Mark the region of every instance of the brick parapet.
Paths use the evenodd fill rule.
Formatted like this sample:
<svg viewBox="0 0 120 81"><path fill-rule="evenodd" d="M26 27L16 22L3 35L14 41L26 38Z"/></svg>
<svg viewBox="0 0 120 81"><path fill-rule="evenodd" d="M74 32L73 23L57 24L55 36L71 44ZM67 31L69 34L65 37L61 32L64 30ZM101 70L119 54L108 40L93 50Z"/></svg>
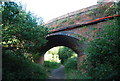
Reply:
<svg viewBox="0 0 120 81"><path fill-rule="evenodd" d="M107 15L106 12L106 11L111 8L108 8L113 6L110 6L114 4L112 3L101 3L103 4L99 4L95 5L85 8L72 12L61 16L51 20L49 22L45 23L45 25L51 28L52 27L56 28L61 27L72 25L69 23L72 22L75 24L82 24L88 21L90 21L94 19L103 17ZM78 19L79 18L79 20L75 20ZM111 14L113 14L112 12Z"/></svg>
<svg viewBox="0 0 120 81"><path fill-rule="evenodd" d="M68 13L59 17L55 18L51 20L44 24L46 24L46 25L54 22L65 18L75 16L77 14L82 14L92 10L98 7L98 5L95 5L85 8L75 11Z"/></svg>

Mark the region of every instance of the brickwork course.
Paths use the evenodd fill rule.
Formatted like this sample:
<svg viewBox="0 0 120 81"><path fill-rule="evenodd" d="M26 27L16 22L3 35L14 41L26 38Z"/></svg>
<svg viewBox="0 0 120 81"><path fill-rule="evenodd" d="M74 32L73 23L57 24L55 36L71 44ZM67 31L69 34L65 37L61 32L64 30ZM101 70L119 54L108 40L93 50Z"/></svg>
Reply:
<svg viewBox="0 0 120 81"><path fill-rule="evenodd" d="M89 21L99 18L109 16L116 14L117 13L113 10L115 10L114 5L114 3L112 2L108 2L110 3L100 3L96 5L95 5L85 8L72 12L61 16L51 20L45 24L47 26L51 28L55 28L64 27L77 24L82 24Z"/></svg>

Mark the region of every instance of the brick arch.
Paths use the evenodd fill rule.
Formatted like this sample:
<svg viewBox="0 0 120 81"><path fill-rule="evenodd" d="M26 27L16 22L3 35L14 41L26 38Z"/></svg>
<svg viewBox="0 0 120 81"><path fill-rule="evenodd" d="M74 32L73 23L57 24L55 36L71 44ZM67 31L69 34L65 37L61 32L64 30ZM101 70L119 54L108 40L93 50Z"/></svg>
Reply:
<svg viewBox="0 0 120 81"><path fill-rule="evenodd" d="M66 32L62 32L50 34L46 36L47 41L48 40L47 44L43 47L42 48L40 51L43 51L44 53L50 49L57 46L65 46L71 49L77 53L78 54L80 54L81 53L82 56L83 54L81 52L82 52L82 48L84 44L80 42L80 38L78 38L77 35L76 37L74 32L68 32L64 31Z"/></svg>
<svg viewBox="0 0 120 81"><path fill-rule="evenodd" d="M47 44L43 47L42 48L41 50L40 48L40 52L43 52L44 54L50 49L57 46L63 46L67 47L71 49L75 52L77 53L78 59L78 66L77 66L79 70L81 58L85 55L82 50L83 49L85 44L83 43L85 42L80 42L80 38L79 40L76 36L74 36L72 32L60 32L58 33L50 34L46 36L47 41L48 40ZM44 62L44 55L41 55L39 59L38 58L38 63L43 64Z"/></svg>

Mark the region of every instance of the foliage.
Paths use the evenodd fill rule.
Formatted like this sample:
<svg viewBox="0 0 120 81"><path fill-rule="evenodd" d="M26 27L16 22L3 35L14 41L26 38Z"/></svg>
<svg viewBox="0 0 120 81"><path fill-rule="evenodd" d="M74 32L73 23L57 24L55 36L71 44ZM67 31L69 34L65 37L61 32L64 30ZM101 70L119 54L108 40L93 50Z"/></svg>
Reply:
<svg viewBox="0 0 120 81"><path fill-rule="evenodd" d="M3 79L4 81L8 81L8 80L10 81L15 80L13 81L18 81L22 79L27 79L31 80L38 79L46 79L47 77L45 69L44 70L43 66L40 65L32 62L24 57L23 54L22 54L18 51L8 50L4 50L3 48L3 59L4 57L3 62Z"/></svg>
<svg viewBox="0 0 120 81"><path fill-rule="evenodd" d="M80 20L80 14L76 14L74 19L78 21Z"/></svg>
<svg viewBox="0 0 120 81"><path fill-rule="evenodd" d="M3 38L2 40L3 42L3 46L6 47L21 49L22 49L27 52L30 53L34 54L39 53L39 50L41 46L45 45L46 41L47 42L44 37L47 33L47 28L42 25L43 24L39 25L38 25L37 21L39 21L37 17L36 19L35 15L34 17L30 12L26 13L23 9L22 11L22 7L13 2L5 2L3 5L4 11L2 12L3 16L2 14L3 22L3 36L2 34Z"/></svg>
<svg viewBox="0 0 120 81"><path fill-rule="evenodd" d="M44 64L45 67L48 67L54 69L58 68L60 65L60 63L55 62L45 61Z"/></svg>
<svg viewBox="0 0 120 81"><path fill-rule="evenodd" d="M67 59L67 60L64 65L65 65L65 68L68 69L77 69L77 57L75 57L71 58Z"/></svg>
<svg viewBox="0 0 120 81"><path fill-rule="evenodd" d="M51 71L55 69L60 67L61 64L56 62L45 61L44 64L44 66L49 75L51 72Z"/></svg>
<svg viewBox="0 0 120 81"><path fill-rule="evenodd" d="M60 62L58 53L60 46L56 47L55 47L49 50L45 53L45 57L44 57L46 61L55 62Z"/></svg>
<svg viewBox="0 0 120 81"><path fill-rule="evenodd" d="M89 47L86 50L87 57L85 62L83 63L83 67L86 71L86 73L87 73L94 79L119 79L120 75L119 77L120 69L120 51L119 53L120 45L120 40L119 36L120 34L119 30L120 32L120 27L119 22L120 24L120 18L115 19L117 20L112 21L113 23L114 24L105 26L101 32L97 33L97 38L89 43Z"/></svg>
<svg viewBox="0 0 120 81"><path fill-rule="evenodd" d="M85 53L87 54L86 60L83 62L81 67L82 69L78 71L74 69L70 68L72 69L65 68L67 79L91 79L96 81L106 79L119 79L120 75L119 76L120 72L120 50L119 52L120 46L120 37L119 39L120 31L119 33L120 29L120 19L119 17L117 18L116 19L111 21L111 25L105 25L100 32L96 33L97 34L96 39L93 40L88 43L88 47L85 49ZM70 67L74 65L70 65L73 64L71 60L71 64L69 61L69 65Z"/></svg>
<svg viewBox="0 0 120 81"><path fill-rule="evenodd" d="M104 16L102 17L109 16L116 14L116 12L115 14L116 10L115 7L113 3L112 4L110 3L101 3L103 4L99 4L98 7L99 8L96 8L88 12L88 15L93 16L95 16L93 19L95 18L96 20L96 16L98 18L102 18L100 17Z"/></svg>
<svg viewBox="0 0 120 81"><path fill-rule="evenodd" d="M120 76L119 73L120 75L120 50L119 52L120 46L120 36L119 38L120 32L119 33L120 29L120 17L116 18L117 19L110 21L111 25L105 25L100 32L96 33L97 34L96 39L93 40L88 43L88 47L84 50L87 55L86 60L82 62L81 70L78 70L78 71L74 69L73 68L72 65L73 67L72 62L74 61L69 61L68 65L72 68L69 69L65 67L66 69L65 68L66 74L66 78L69 79L91 79L97 81L102 81L104 79L111 79L118 80Z"/></svg>
<svg viewBox="0 0 120 81"><path fill-rule="evenodd" d="M87 81L87 79L90 80L92 78L90 77L86 77L86 75L83 75L81 71L80 70L72 69L66 69L65 72L65 79L77 79L81 80L85 79L85 81Z"/></svg>
<svg viewBox="0 0 120 81"><path fill-rule="evenodd" d="M39 65L32 62L31 60L35 60L34 61L38 60L35 57L43 53L40 53L39 49L46 44L45 36L47 33L47 28L41 24L43 22L38 22L42 20L40 20L34 16L29 12L28 13L23 10L21 6L14 2L4 2L4 4L2 4L2 8L4 9L2 13L2 36L3 54L3 79L6 79L10 81L12 79L18 80L19 79L43 79L47 78L46 72L45 71L43 67ZM32 59L31 58L32 56Z"/></svg>
<svg viewBox="0 0 120 81"><path fill-rule="evenodd" d="M76 53L69 48L67 47L62 47L59 49L58 56L59 54L59 59L60 59L62 64L69 58L74 54Z"/></svg>
<svg viewBox="0 0 120 81"><path fill-rule="evenodd" d="M67 21L69 24L74 24L74 21L70 19Z"/></svg>
<svg viewBox="0 0 120 81"><path fill-rule="evenodd" d="M65 63L65 77L66 75L65 79L91 79L90 75L89 77L88 74L83 74L81 70L77 70L77 68L78 58L76 57L72 57L74 58L69 58ZM87 76L87 77L86 78L86 76Z"/></svg>
<svg viewBox="0 0 120 81"><path fill-rule="evenodd" d="M57 24L61 24L67 22L67 19L65 18L63 19L62 19L58 21L57 20Z"/></svg>

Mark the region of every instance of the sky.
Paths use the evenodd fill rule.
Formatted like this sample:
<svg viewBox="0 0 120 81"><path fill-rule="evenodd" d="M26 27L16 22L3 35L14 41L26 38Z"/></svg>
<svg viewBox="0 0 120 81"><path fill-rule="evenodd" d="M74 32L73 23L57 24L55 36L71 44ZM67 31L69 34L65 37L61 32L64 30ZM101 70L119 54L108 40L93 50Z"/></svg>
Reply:
<svg viewBox="0 0 120 81"><path fill-rule="evenodd" d="M55 18L71 12L84 8L89 7L89 6L97 4L97 0L16 0L14 1L21 2L23 5L25 9L26 7L26 11L30 11L31 12L35 15L39 17L42 17L44 22L46 23L47 22L50 20L54 19Z"/></svg>

